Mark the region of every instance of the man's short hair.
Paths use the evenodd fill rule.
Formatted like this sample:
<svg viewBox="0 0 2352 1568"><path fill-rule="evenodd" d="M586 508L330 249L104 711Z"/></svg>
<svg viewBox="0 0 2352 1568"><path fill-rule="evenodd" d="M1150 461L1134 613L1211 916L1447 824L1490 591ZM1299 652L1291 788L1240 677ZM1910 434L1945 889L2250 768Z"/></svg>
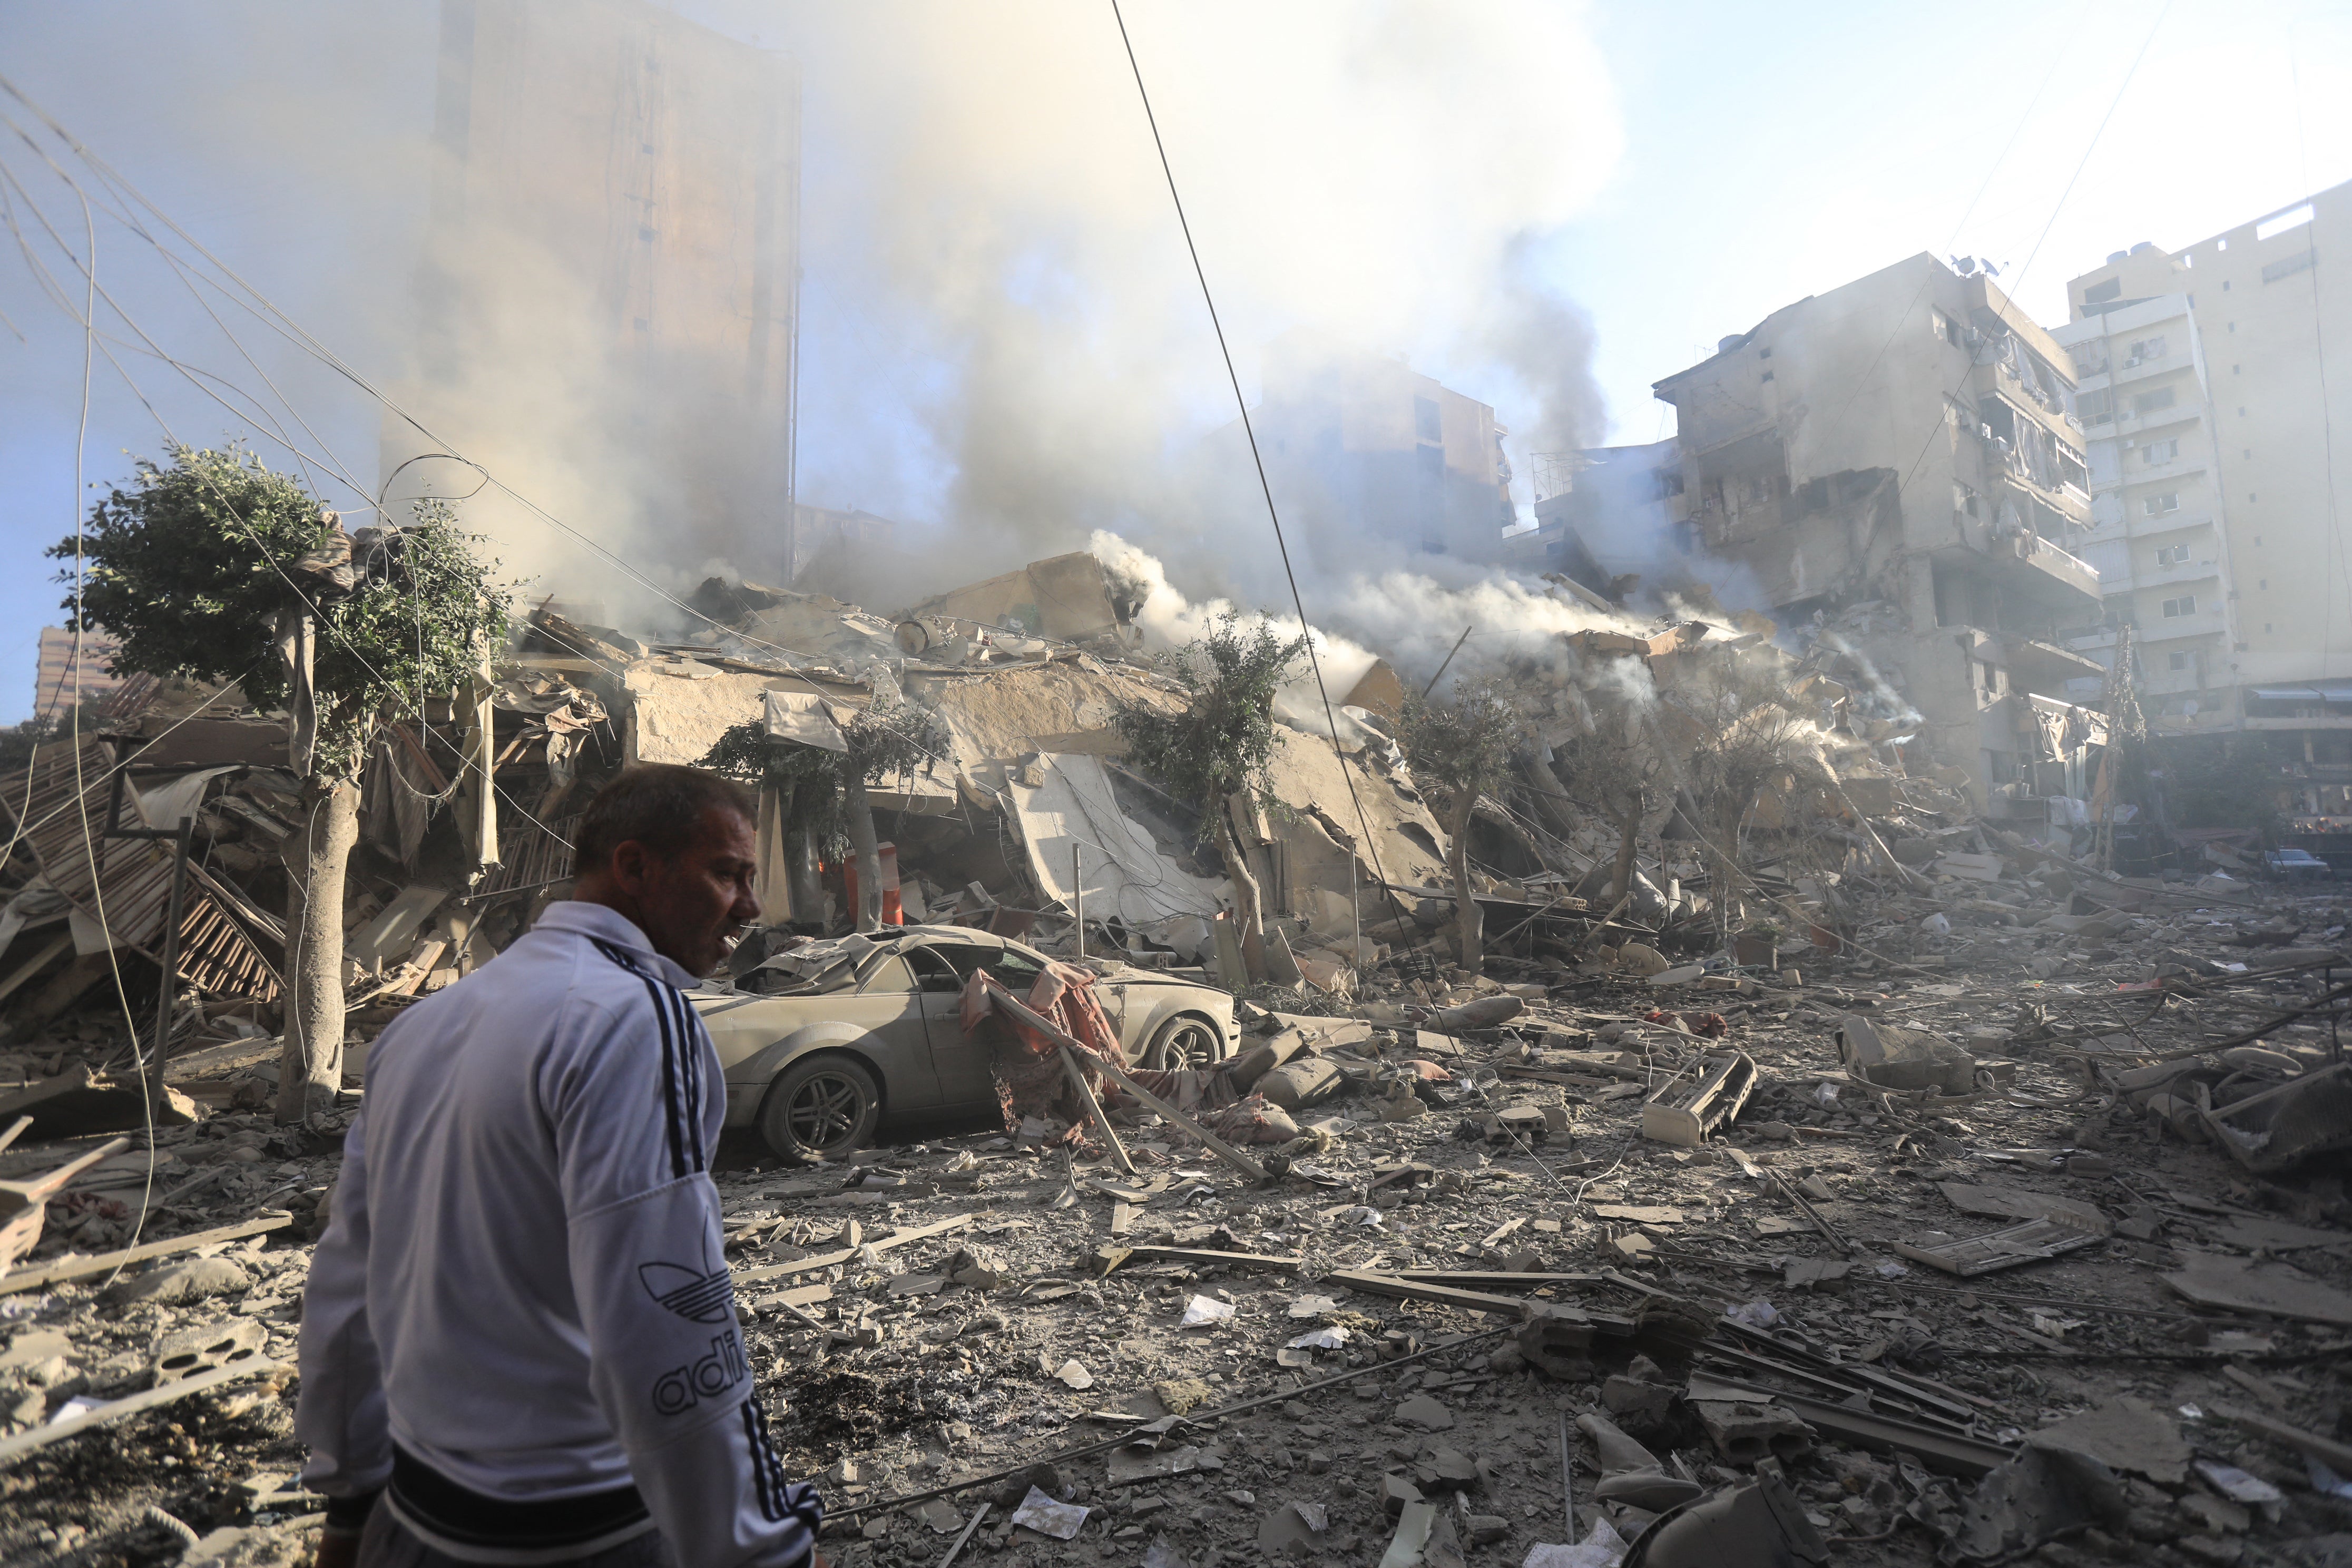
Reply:
<svg viewBox="0 0 2352 1568"><path fill-rule="evenodd" d="M742 784L702 769L673 764L639 764L624 770L599 791L582 816L573 835L575 873L585 874L604 868L619 845L635 840L663 858L675 858L691 846L705 813L713 809L732 813L756 824L758 808L755 795Z"/></svg>

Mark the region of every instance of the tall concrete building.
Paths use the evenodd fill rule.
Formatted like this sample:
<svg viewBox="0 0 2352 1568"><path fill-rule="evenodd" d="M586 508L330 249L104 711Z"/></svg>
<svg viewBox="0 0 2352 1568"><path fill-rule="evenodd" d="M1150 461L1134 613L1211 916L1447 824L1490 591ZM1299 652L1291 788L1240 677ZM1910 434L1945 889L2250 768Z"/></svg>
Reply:
<svg viewBox="0 0 2352 1568"><path fill-rule="evenodd" d="M2352 182L2172 252L2141 242L2068 283L2070 311L2075 321L2139 313L2165 296L2179 296L2194 323L2210 384L2211 492L2234 599L2228 629L2238 721L2247 732L2273 737L2260 761L2280 782L2282 803L2352 852ZM2116 412L2118 436L2128 415L2143 423L2168 411L2139 408L2137 391Z"/></svg>
<svg viewBox="0 0 2352 1568"><path fill-rule="evenodd" d="M1450 389L1395 359L1347 353L1295 334L1272 344L1265 360L1264 401L1251 415L1277 500L1318 556L1334 567L1361 563L1368 549L1452 557L1470 563L1491 564L1502 559L1504 531L1516 521L1508 492L1511 471L1492 407Z"/></svg>
<svg viewBox="0 0 2352 1568"><path fill-rule="evenodd" d="M1747 591L1786 624L1815 619L1869 660L1916 719L1931 754L1970 773L1983 799L2000 786L2033 783L2029 763L2057 760L2069 719L2068 681L2100 673L2097 663L2062 645L2062 633L2099 620L2099 575L2079 554L2091 524L2089 479L2069 355L1981 274L1966 276L1925 253L1775 312L1750 331L1723 338L1714 357L1654 384L1655 395L1675 406L1685 503L1699 546L1742 569Z"/></svg>
<svg viewBox="0 0 2352 1568"><path fill-rule="evenodd" d="M120 689L125 680L108 669L108 662L119 647L114 638L101 631L84 631L77 658L75 634L65 628L43 627L40 634L32 716L37 721L53 719L80 702L91 701Z"/></svg>
<svg viewBox="0 0 2352 1568"><path fill-rule="evenodd" d="M419 274L417 361L403 398L438 436L606 539L634 528L692 566L717 553L772 578L787 563L793 509L798 257L799 85L788 59L698 26L647 0L441 0L432 186ZM404 420L387 420L381 447L384 474L435 445ZM418 494L415 474L393 489L395 499Z"/></svg>
<svg viewBox="0 0 2352 1568"><path fill-rule="evenodd" d="M2238 729L2239 608L2224 520L2227 494L2204 344L2187 295L2165 294L2072 321L2052 334L2072 357L2088 447L2093 521L2082 552L2099 572L2105 604L2102 624L2069 638L2069 645L2111 668L2123 627L2131 628L2140 705L2153 734L2210 734Z"/></svg>

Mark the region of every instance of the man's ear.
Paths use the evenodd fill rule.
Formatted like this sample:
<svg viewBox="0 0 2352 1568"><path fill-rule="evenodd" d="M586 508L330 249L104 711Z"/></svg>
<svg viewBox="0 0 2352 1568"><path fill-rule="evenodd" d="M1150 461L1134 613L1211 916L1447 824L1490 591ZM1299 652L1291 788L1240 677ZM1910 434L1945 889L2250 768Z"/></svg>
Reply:
<svg viewBox="0 0 2352 1568"><path fill-rule="evenodd" d="M634 896L644 888L647 876L649 856L646 846L637 840L627 840L614 847L605 868L609 879L617 889Z"/></svg>

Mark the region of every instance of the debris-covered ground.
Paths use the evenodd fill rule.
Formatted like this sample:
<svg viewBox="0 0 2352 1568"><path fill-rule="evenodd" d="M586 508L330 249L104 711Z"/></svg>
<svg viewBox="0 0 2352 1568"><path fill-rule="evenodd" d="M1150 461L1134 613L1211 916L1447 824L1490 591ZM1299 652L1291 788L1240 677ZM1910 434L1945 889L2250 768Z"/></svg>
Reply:
<svg viewBox="0 0 2352 1568"><path fill-rule="evenodd" d="M1849 878L1853 936L1842 954L1781 952L1769 967L1672 962L1622 926L1460 984L1410 944L1356 996L1259 989L1244 1046L1273 1044L1301 1139L1250 1152L1278 1173L1258 1185L1168 1122L1124 1113L1134 1174L983 1125L904 1130L847 1168L779 1168L753 1142L731 1142L719 1176L753 1363L788 1464L824 1479L840 1564L937 1563L979 1515L959 1561L1013 1552L1036 1562L1608 1563L1657 1517L1645 1562L2081 1561L2343 1563L2352 1551L2352 1221L2336 1154L2352 1131L2331 1022L2278 1016L2332 995L2346 910L2334 894L2263 900L2240 885L2105 879L1987 827L1984 852L1921 858L1908 888ZM289 1129L236 1105L272 1042L239 1037L181 1056L172 1077L201 1114L105 1156L47 1204L47 1239L0 1285L0 1557L11 1563L290 1562L307 1554L319 1503L293 1487L293 1351L305 1261L348 1110ZM94 1134L0 1153L6 1177L32 1176L107 1140ZM136 1262L111 1262L151 1190Z"/></svg>

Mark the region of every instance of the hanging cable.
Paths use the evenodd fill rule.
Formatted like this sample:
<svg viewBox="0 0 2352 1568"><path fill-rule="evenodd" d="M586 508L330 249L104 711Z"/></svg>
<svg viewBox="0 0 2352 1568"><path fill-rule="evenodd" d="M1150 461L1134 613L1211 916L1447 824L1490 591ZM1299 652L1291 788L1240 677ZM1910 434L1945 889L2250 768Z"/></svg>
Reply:
<svg viewBox="0 0 2352 1568"><path fill-rule="evenodd" d="M1109 1L1188 251L1236 403L1297 615L1341 776L1346 783L1367 850L1385 894L1389 883L1354 777L1338 734L1336 713L1328 691L1315 642L1315 633L1306 613L1280 520L1246 402L1197 247L1118 0Z"/></svg>

